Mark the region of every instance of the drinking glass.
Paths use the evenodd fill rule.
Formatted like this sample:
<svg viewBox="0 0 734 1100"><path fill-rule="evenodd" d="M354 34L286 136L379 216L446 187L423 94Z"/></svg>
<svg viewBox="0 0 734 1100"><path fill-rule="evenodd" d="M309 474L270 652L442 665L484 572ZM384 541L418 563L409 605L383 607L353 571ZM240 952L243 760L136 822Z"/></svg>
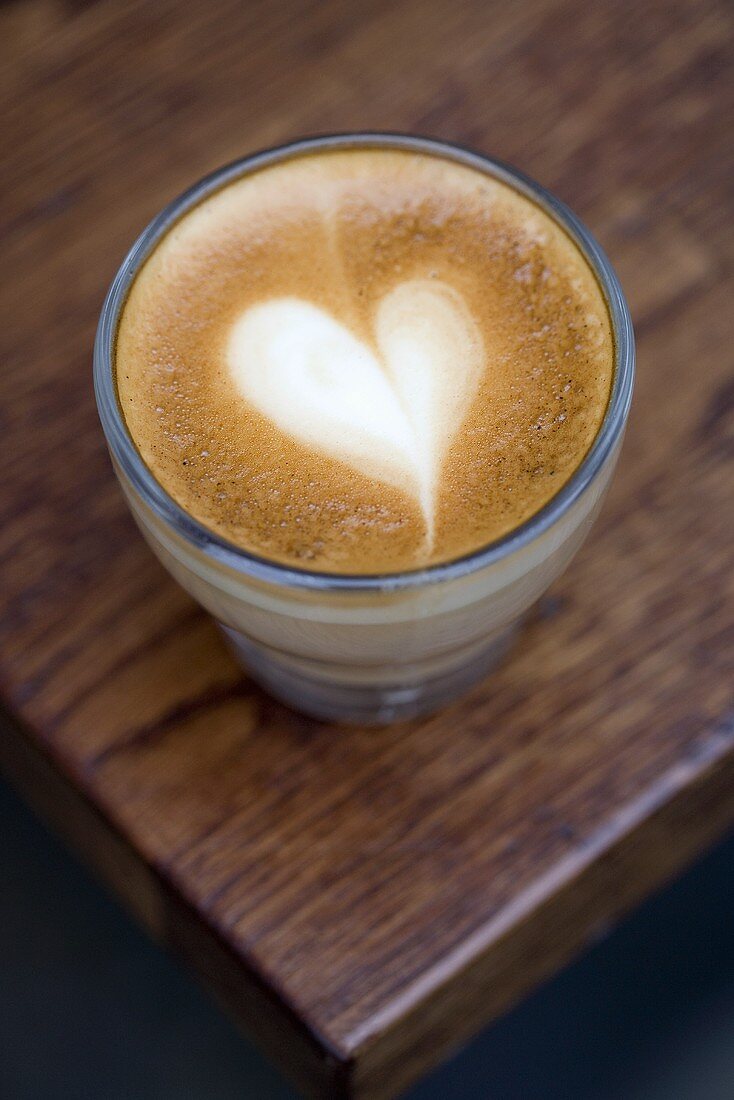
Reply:
<svg viewBox="0 0 734 1100"><path fill-rule="evenodd" d="M217 621L232 649L250 674L272 694L293 707L321 719L362 724L383 724L438 709L485 675L503 655L526 612L568 564L589 531L610 482L621 444L631 400L634 370L634 336L627 304L611 265L590 233L561 201L510 166L458 146L421 137L390 134L357 133L307 139L244 158L208 176L170 204L143 232L121 265L104 303L94 347L94 378L98 409L115 470L139 529L168 571ZM424 568L383 575L340 576L287 566L246 551L199 523L166 493L142 459L126 427L118 399L114 375L114 348L120 314L133 279L159 241L184 214L211 194L245 174L299 155L327 150L377 147L404 150L452 159L510 185L549 214L573 240L592 267L607 304L613 330L615 362L610 400L594 443L570 479L544 507L510 533L458 559Z"/></svg>

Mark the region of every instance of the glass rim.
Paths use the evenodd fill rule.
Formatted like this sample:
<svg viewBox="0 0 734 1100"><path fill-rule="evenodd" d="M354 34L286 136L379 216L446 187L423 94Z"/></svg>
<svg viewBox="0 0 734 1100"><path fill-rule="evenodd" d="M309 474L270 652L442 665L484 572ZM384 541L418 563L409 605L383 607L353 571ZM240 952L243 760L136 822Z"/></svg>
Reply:
<svg viewBox="0 0 734 1100"><path fill-rule="evenodd" d="M628 305L612 265L593 235L568 207L538 183L506 163L449 141L395 132L364 131L306 137L245 156L210 173L170 202L144 229L123 260L105 298L94 344L94 389L102 427L114 459L148 507L183 539L220 564L254 580L295 589L357 591L406 589L459 578L479 570L524 548L553 526L590 485L615 447L625 426L631 400L635 366L634 334ZM451 159L499 180L526 196L552 218L579 248L595 275L609 312L614 344L614 375L605 414L592 444L581 463L545 505L508 533L458 558L416 569L382 574L334 574L282 564L248 551L223 537L185 511L162 487L139 453L120 408L114 376L114 353L118 324L129 290L142 265L171 227L199 203L234 180L259 169L299 155L326 149L393 148Z"/></svg>

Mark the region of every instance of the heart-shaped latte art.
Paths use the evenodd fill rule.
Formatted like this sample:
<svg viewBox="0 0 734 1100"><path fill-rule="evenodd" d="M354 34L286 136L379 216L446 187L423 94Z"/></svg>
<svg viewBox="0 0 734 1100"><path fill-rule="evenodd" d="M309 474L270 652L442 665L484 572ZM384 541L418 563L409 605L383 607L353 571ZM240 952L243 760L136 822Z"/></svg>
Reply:
<svg viewBox="0 0 734 1100"><path fill-rule="evenodd" d="M382 299L375 316L375 353L332 316L309 302L292 297L269 300L249 308L234 324L228 346L228 364L240 394L295 441L351 466L358 472L411 493L419 503L425 518L428 540L432 541L437 483L443 459L476 393L484 362L483 338L460 295L451 287L433 280L411 280L396 287Z"/></svg>

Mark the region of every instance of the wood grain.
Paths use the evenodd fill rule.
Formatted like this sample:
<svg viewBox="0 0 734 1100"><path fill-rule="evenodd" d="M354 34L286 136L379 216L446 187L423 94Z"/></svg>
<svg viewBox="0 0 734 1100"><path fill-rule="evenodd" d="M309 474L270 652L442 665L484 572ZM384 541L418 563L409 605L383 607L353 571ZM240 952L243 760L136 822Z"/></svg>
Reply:
<svg viewBox="0 0 734 1100"><path fill-rule="evenodd" d="M181 952L307 1093L320 1096L390 1097L565 960L714 839L734 820L734 549L734 377L731 346L732 269L734 258L732 11L724 2L586 5L577 0L530 0L522 5L406 0L402 3L83 3L19 0L0 9L1 91L10 106L4 121L0 410L2 420L0 688L15 721L0 748L8 773L109 879L161 941ZM90 391L91 343L104 291L130 241L162 204L204 172L249 150L306 133L358 128L416 131L465 142L516 164L570 202L603 241L629 294L639 341L639 381L622 462L609 500L586 548L543 603L506 664L471 696L438 716L378 733L317 725L266 699L233 664L210 622L162 572L134 530L110 470Z"/></svg>

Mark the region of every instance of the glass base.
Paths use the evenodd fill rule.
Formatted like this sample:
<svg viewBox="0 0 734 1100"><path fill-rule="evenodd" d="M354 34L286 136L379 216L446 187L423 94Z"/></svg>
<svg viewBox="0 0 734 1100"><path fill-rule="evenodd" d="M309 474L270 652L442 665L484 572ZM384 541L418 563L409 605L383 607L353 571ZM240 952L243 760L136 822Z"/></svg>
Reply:
<svg viewBox="0 0 734 1100"><path fill-rule="evenodd" d="M257 644L238 632L219 623L226 640L240 662L259 684L277 699L296 710L321 720L358 725L383 726L434 712L467 691L502 660L516 635L519 624L515 624L485 642L467 658L453 654L437 663L373 668L335 666L289 657Z"/></svg>

